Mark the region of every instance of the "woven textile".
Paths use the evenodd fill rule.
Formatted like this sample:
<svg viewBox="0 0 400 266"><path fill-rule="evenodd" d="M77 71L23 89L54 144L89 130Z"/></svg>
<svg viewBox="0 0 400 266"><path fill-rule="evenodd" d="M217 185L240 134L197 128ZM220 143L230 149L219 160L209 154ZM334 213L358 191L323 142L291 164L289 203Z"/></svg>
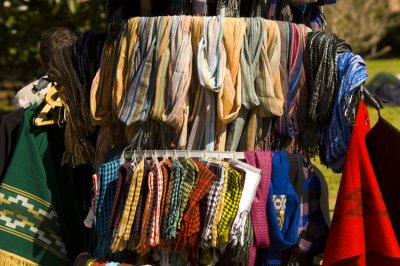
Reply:
<svg viewBox="0 0 400 266"><path fill-rule="evenodd" d="M139 50L134 60L141 63L140 64L131 81L127 90L118 116L119 120L127 125L130 125L138 121L146 122L151 111L152 102L154 97L154 85L151 83L154 82L154 70L152 67L153 62L156 38L156 32L155 28L156 22L155 18L142 17L140 20L140 27Z"/></svg>
<svg viewBox="0 0 400 266"><path fill-rule="evenodd" d="M128 191L128 194L125 203L124 209L114 237L113 242L111 248L113 252L118 251L122 251L126 246L128 242L130 236L134 218L136 213L136 209L142 184L144 163L142 160L137 166L132 168L133 174Z"/></svg>
<svg viewBox="0 0 400 266"><path fill-rule="evenodd" d="M198 245L198 234L201 230L200 217L200 208L199 203L209 191L215 180L216 176L208 169L200 163L196 162L195 163L198 168L198 181L195 187L193 188L188 205L183 217L183 221L181 226L181 230L177 242L177 249L181 251L182 255L186 249L190 250L191 257L193 260L196 256L196 253Z"/></svg>
<svg viewBox="0 0 400 266"><path fill-rule="evenodd" d="M164 190L164 184L163 186L164 177L162 172L161 165L160 163L155 163L154 166L156 171L157 191L156 204L156 208L153 215L154 215L154 219L152 222L152 226L150 238L150 247L154 247L160 243L160 226L161 206L162 198Z"/></svg>
<svg viewBox="0 0 400 266"><path fill-rule="evenodd" d="M168 161L167 163L163 163L162 166L163 173L164 177L166 175L168 179L168 181L165 195L165 200L164 204L162 220L161 235L162 239L166 239L166 234L168 223L168 218L171 206L171 200L173 184L172 164Z"/></svg>
<svg viewBox="0 0 400 266"><path fill-rule="evenodd" d="M207 201L206 205L205 218L202 235L202 247L209 247L212 237L212 231L213 223L215 216L219 200L219 198L225 179L224 166L219 164L209 162L205 162L205 166L213 172L216 176L216 181L212 185L208 194L206 197Z"/></svg>
<svg viewBox="0 0 400 266"><path fill-rule="evenodd" d="M232 222L236 215L242 193L242 186L241 188L242 177L241 173L232 168L229 168L228 173L228 179L227 190L224 201L224 207L223 207L221 220L219 221L218 228L218 235L220 243L226 244L228 242L229 232Z"/></svg>

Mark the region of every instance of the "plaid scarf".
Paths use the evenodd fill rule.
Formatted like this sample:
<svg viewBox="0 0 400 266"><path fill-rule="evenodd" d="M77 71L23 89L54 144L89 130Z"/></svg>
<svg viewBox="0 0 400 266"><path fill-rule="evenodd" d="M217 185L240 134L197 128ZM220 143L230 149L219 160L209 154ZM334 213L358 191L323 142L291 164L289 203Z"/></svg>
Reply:
<svg viewBox="0 0 400 266"><path fill-rule="evenodd" d="M163 180L164 182L164 177L162 172L161 165L160 163L155 163L154 166L156 173L156 183L157 193L155 196L154 204L156 205L154 210L153 211L153 217L151 230L150 237L150 246L153 247L157 246L160 242L160 223L161 207L161 203L164 189Z"/></svg>
<svg viewBox="0 0 400 266"><path fill-rule="evenodd" d="M171 202L168 217L168 223L166 231L166 239L172 240L176 238L177 230L177 225L179 216L179 212L181 201L181 194L184 176L183 172L185 167L178 160L174 160L172 166L172 170L173 176Z"/></svg>
<svg viewBox="0 0 400 266"><path fill-rule="evenodd" d="M127 195L123 212L120 221L116 230L111 248L113 252L120 251L124 250L129 240L130 235L134 218L136 213L136 209L138 202L139 194L141 189L143 176L144 161L141 161L136 167L135 163L132 167L133 176L132 176Z"/></svg>
<svg viewBox="0 0 400 266"><path fill-rule="evenodd" d="M162 164L162 168L163 174L168 179L168 183L166 182L163 183L167 184L166 193L164 194L165 198L163 211L162 224L161 235L162 239L166 239L166 234L168 222L168 217L170 212L171 204L171 200L173 184L173 178L174 176L172 172L172 165L169 161Z"/></svg>
<svg viewBox="0 0 400 266"><path fill-rule="evenodd" d="M111 214L113 201L118 179L118 170L122 163L122 160L119 160L110 162L101 165L98 171L98 192L96 202L95 216L96 218L96 230L98 238L97 245L95 252L95 256L99 258L105 258L111 255L111 251L110 247L111 243L111 238L112 230L108 226L108 222Z"/></svg>
<svg viewBox="0 0 400 266"><path fill-rule="evenodd" d="M212 229L217 207L218 206L219 198L224 182L224 166L214 163L208 162L204 162L205 166L213 172L216 176L216 181L212 185L209 192L206 197L207 204L206 202L205 220L202 235L202 241L201 246L205 248L209 246L211 242L212 238Z"/></svg>
<svg viewBox="0 0 400 266"><path fill-rule="evenodd" d="M216 177L212 172L199 162L194 162L198 168L198 181L196 185L192 191L190 195L190 200L187 208L183 217L183 222L181 226L181 230L178 237L176 249L180 251L183 255L186 249L190 250L190 256L193 262L194 258L195 260L198 243L198 233L201 229L200 220L200 208L199 203L205 196L208 193L216 178Z"/></svg>
<svg viewBox="0 0 400 266"><path fill-rule="evenodd" d="M227 190L224 201L224 207L223 207L221 219L218 225L218 236L221 243L225 244L228 242L229 232L232 222L236 215L242 193L242 186L241 188L242 177L241 173L230 167L228 170Z"/></svg>

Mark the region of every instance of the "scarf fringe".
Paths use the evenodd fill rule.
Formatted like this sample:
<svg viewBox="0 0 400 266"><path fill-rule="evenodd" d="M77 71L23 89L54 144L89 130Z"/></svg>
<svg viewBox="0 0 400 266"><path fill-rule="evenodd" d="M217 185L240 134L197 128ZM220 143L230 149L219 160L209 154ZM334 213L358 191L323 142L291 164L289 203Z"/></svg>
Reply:
<svg viewBox="0 0 400 266"><path fill-rule="evenodd" d="M21 257L17 255L0 249L0 266L16 266L14 265L23 266L38 266L39 264L33 262L25 258Z"/></svg>

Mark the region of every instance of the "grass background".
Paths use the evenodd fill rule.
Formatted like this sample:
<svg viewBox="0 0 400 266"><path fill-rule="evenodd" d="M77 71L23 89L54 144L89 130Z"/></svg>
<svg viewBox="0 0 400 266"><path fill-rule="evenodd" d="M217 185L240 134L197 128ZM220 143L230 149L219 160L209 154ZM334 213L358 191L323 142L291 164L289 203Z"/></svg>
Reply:
<svg viewBox="0 0 400 266"><path fill-rule="evenodd" d="M387 59L367 60L367 71L369 76L369 80L372 80L374 76L380 72L388 72L394 74L400 74L400 57L395 59ZM329 190L329 204L332 215L335 206L338 189L340 184L341 174L337 174L332 171L325 166L319 163L319 158L315 158L313 162L323 173L327 181ZM400 130L400 107L385 107L381 112L382 117L391 123ZM373 108L368 108L371 122L371 128L376 123L378 119L378 115L377 111Z"/></svg>

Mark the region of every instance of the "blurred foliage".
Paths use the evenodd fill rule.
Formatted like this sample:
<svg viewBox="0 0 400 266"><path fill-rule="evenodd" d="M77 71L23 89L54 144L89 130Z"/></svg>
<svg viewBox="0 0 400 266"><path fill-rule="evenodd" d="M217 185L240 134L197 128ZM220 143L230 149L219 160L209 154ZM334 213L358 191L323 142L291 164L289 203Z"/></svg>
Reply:
<svg viewBox="0 0 400 266"><path fill-rule="evenodd" d="M63 26L69 28L78 35L83 32L90 30L104 30L105 26L105 16L102 0L2 0L0 3L0 48L0 81L8 80L23 81L29 81L36 77L40 72L40 57L38 51L40 36L43 31L54 26Z"/></svg>

